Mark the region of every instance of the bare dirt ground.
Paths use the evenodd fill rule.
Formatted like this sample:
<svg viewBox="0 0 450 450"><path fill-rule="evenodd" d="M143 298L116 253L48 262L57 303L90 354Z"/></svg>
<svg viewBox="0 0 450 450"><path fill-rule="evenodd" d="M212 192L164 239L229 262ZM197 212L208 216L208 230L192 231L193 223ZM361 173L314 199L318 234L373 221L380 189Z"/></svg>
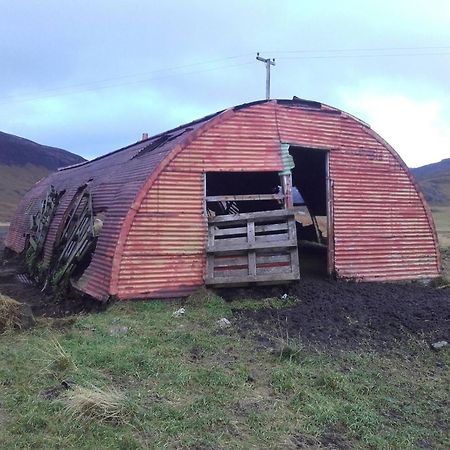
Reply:
<svg viewBox="0 0 450 450"><path fill-rule="evenodd" d="M277 309L270 308L251 310L235 310L243 333L255 328L261 336L265 335L269 338L298 339L305 344L322 348L355 350L368 346L379 349L387 349L410 337L423 339L430 344L442 340L450 341L450 290L423 286L417 283L400 284L388 283L363 283L331 281L317 278L303 280L283 289L273 288L269 291L260 289L245 290L241 289L224 295L229 298L251 298L280 297L286 293L289 299L296 299L289 307Z"/></svg>

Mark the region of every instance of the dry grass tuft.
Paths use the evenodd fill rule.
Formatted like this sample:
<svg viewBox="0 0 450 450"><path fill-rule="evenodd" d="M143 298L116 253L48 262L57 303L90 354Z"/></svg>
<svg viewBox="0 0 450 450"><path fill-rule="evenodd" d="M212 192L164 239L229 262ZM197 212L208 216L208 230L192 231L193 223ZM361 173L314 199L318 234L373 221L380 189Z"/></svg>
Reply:
<svg viewBox="0 0 450 450"><path fill-rule="evenodd" d="M114 388L110 388L102 389L94 386L87 388L78 386L68 393L65 400L66 406L65 410L73 417L79 419L92 419L103 422L126 423L130 415L130 411L124 394Z"/></svg>
<svg viewBox="0 0 450 450"><path fill-rule="evenodd" d="M19 302L7 296L0 294L0 332L15 328L22 328L22 304Z"/></svg>
<svg viewBox="0 0 450 450"><path fill-rule="evenodd" d="M41 350L44 355L44 360L47 364L45 368L46 370L50 370L63 371L68 369L72 369L77 370L77 367L71 356L61 345L56 338L51 338L50 341L51 345L49 350Z"/></svg>

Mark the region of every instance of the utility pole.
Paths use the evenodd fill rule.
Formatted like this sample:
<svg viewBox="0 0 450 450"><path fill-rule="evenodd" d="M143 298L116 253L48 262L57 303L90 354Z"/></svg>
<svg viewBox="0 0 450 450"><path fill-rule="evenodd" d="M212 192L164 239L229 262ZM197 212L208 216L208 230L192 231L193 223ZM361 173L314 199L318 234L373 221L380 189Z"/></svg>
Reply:
<svg viewBox="0 0 450 450"><path fill-rule="evenodd" d="M266 67L266 99L269 100L270 98L270 68L271 66L275 66L275 60L273 57L272 59L268 58L263 58L259 56L259 52L258 51L256 58L259 61L261 61L265 63Z"/></svg>

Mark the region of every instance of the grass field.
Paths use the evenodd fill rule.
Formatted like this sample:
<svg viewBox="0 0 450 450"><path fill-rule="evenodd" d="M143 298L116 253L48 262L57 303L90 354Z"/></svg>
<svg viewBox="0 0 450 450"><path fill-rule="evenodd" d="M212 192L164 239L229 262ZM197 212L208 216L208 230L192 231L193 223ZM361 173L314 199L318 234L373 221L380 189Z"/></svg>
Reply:
<svg viewBox="0 0 450 450"><path fill-rule="evenodd" d="M273 339L262 341L259 337L238 332L231 308L237 305L226 303L219 297L204 292L187 302L185 314L177 318L172 313L181 305L161 302L116 304L105 313L63 320L41 320L37 327L29 331L10 331L0 338L0 448L136 449L141 448L380 448L449 448L448 420L449 352L432 352L421 340L411 340L390 352L378 353L370 351L326 353L304 348L298 340L274 332ZM216 320L223 317L230 318L232 326L221 330ZM256 303L242 300L239 309L259 307ZM65 390L61 382L76 388Z"/></svg>
<svg viewBox="0 0 450 450"><path fill-rule="evenodd" d="M450 247L450 207L445 207L433 206L431 209L439 237L439 239L441 246L446 248Z"/></svg>

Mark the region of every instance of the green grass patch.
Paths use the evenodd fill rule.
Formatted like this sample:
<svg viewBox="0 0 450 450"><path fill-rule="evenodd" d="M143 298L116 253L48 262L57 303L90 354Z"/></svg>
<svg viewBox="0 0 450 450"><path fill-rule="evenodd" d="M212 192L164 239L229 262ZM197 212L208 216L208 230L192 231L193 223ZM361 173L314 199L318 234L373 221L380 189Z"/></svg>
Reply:
<svg viewBox="0 0 450 450"><path fill-rule="evenodd" d="M293 448L303 442L326 446L334 439L357 448L414 448L427 442L436 448L450 448L447 418L449 377L448 372L449 352L435 353L417 343L405 349L381 355L374 353L344 353L332 355L309 350L293 340L284 342L279 353L266 349L252 337L239 334L233 324L232 310L238 302L227 303L210 291L202 290L183 303L186 313L179 317L172 315L182 304L158 302L118 303L105 313L79 317L60 326L42 320L35 329L0 336L0 448L120 448ZM222 330L216 321L223 317L230 319L233 326ZM68 380L74 388L66 390L60 383ZM257 307L249 301L241 301L241 306Z"/></svg>

